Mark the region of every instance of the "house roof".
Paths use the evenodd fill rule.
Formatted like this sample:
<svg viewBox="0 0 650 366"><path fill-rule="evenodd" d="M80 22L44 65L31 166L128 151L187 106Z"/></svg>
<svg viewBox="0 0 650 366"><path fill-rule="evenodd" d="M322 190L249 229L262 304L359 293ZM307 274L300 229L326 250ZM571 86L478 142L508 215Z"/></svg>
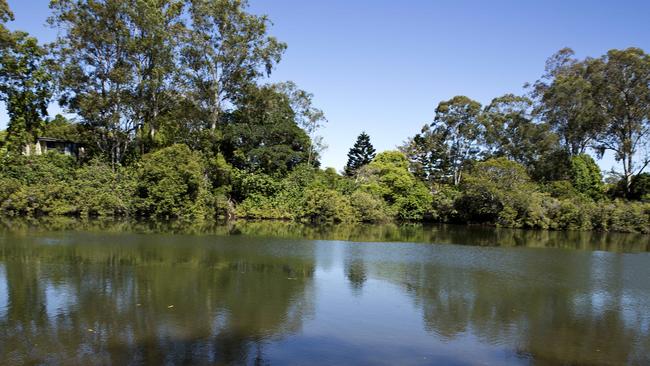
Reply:
<svg viewBox="0 0 650 366"><path fill-rule="evenodd" d="M37 141L52 142L74 143L75 143L74 141L62 139L55 138L49 137L39 137L38 136Z"/></svg>

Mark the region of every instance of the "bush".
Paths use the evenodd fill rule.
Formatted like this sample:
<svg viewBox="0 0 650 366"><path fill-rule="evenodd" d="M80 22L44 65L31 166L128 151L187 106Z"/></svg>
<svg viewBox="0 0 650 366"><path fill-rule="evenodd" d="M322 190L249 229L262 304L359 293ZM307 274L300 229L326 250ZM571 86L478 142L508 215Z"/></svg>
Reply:
<svg viewBox="0 0 650 366"><path fill-rule="evenodd" d="M414 221L419 221L431 217L433 199L428 189L420 182L416 182L416 184L404 195L397 197L394 206L397 218L401 220Z"/></svg>
<svg viewBox="0 0 650 366"><path fill-rule="evenodd" d="M604 205L598 209L604 213L600 218L597 228L609 231L650 233L650 204L646 203L628 202L618 200Z"/></svg>
<svg viewBox="0 0 650 366"><path fill-rule="evenodd" d="M368 192L356 191L350 196L350 202L354 210L355 217L361 222L372 223L388 222L392 216L392 213L385 202L379 197L374 196Z"/></svg>
<svg viewBox="0 0 650 366"><path fill-rule="evenodd" d="M74 172L75 162L73 158L54 152L38 156L27 156L11 154L4 157L0 169L1 180L0 187L3 191L0 195L0 206L2 211L12 214L30 215L35 216L53 214L69 214L74 212L74 206L71 202L75 195L69 184L74 178Z"/></svg>
<svg viewBox="0 0 650 366"><path fill-rule="evenodd" d="M581 154L571 158L571 181L575 190L586 196L596 200L603 198L604 192L604 186L600 169L592 157L586 154Z"/></svg>
<svg viewBox="0 0 650 366"><path fill-rule="evenodd" d="M75 208L71 201L75 194L68 184L61 182L54 182L46 184L22 185L10 195L2 204L2 210L8 213L33 216L52 215L61 215L72 214L75 212Z"/></svg>
<svg viewBox="0 0 650 366"><path fill-rule="evenodd" d="M240 202L250 196L257 195L268 197L275 195L281 188L280 181L264 173L248 173L242 170L234 169L232 173L232 194L236 201Z"/></svg>
<svg viewBox="0 0 650 366"><path fill-rule="evenodd" d="M457 217L458 212L456 210L454 204L460 195L460 192L455 187L447 185L441 185L434 189L432 196L432 200L431 219L435 221L445 222L454 221Z"/></svg>
<svg viewBox="0 0 650 366"><path fill-rule="evenodd" d="M572 185L571 181L565 180L551 182L543 186L544 191L551 195L551 197L562 199L576 199L580 194Z"/></svg>
<svg viewBox="0 0 650 366"><path fill-rule="evenodd" d="M590 230L592 227L592 222L593 204L585 200L569 199L555 201L555 204L547 206L548 214L551 220L550 228L557 230Z"/></svg>
<svg viewBox="0 0 650 366"><path fill-rule="evenodd" d="M174 145L143 156L137 172L136 204L138 215L162 218L203 218L214 214L211 204L208 181L205 177L203 165L199 154L190 150L186 145Z"/></svg>
<svg viewBox="0 0 650 366"><path fill-rule="evenodd" d="M459 214L465 221L483 223L490 223L506 227L546 228L550 224L544 208L544 202L551 197L546 196L538 191L536 185L532 183L524 167L517 163L501 157L476 164L466 177L461 189L461 194L456 202L455 207Z"/></svg>
<svg viewBox="0 0 650 366"><path fill-rule="evenodd" d="M4 157L1 162L0 167L0 175L9 178L14 178L27 185L36 184L43 185L56 182L64 182L72 180L76 163L74 158L57 152L49 152L45 154L37 156L26 156L19 154L11 154Z"/></svg>
<svg viewBox="0 0 650 366"><path fill-rule="evenodd" d="M650 173L643 173L633 177L630 188L630 193L628 198L632 200L637 200L650 201Z"/></svg>
<svg viewBox="0 0 650 366"><path fill-rule="evenodd" d="M76 176L71 186L74 193L74 199L75 211L82 216L117 216L128 215L132 213L133 205L133 200L136 190L136 182L135 177L132 171L124 168L119 167L115 170L111 168L108 164L99 160L94 160L88 165L84 166L76 171Z"/></svg>
<svg viewBox="0 0 650 366"><path fill-rule="evenodd" d="M237 205L235 211L237 217L252 219L292 219L294 216L294 212L289 209L284 201L275 196L269 197L257 194L253 194Z"/></svg>
<svg viewBox="0 0 650 366"><path fill-rule="evenodd" d="M403 220L421 220L432 216L432 195L422 181L418 181L409 170L409 163L405 155L398 151L387 151L378 154L372 162L360 168L357 174L357 179L361 182L360 189L374 196L381 196L389 206L390 212L394 214L396 218Z"/></svg>
<svg viewBox="0 0 650 366"><path fill-rule="evenodd" d="M311 188L305 191L301 205L297 213L296 218L302 221L313 223L334 223L355 221L353 209L348 198L334 190L328 189Z"/></svg>

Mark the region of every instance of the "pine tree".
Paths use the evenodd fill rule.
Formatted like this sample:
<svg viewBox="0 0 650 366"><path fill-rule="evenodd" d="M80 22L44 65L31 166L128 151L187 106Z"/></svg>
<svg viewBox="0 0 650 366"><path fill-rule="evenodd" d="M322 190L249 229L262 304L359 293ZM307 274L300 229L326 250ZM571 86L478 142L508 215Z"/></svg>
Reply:
<svg viewBox="0 0 650 366"><path fill-rule="evenodd" d="M348 151L348 160L345 169L345 174L349 176L353 176L359 168L371 162L375 156L375 150L370 141L370 136L363 131L358 137L353 147Z"/></svg>

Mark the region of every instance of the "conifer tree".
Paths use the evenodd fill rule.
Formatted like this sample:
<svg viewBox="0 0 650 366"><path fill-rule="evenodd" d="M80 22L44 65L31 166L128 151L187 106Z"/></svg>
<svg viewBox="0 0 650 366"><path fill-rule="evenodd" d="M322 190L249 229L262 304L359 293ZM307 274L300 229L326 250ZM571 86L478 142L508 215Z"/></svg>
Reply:
<svg viewBox="0 0 650 366"><path fill-rule="evenodd" d="M359 168L371 162L375 156L375 150L370 141L370 136L363 131L358 137L353 147L348 151L348 160L345 169L345 174L349 176L353 176Z"/></svg>

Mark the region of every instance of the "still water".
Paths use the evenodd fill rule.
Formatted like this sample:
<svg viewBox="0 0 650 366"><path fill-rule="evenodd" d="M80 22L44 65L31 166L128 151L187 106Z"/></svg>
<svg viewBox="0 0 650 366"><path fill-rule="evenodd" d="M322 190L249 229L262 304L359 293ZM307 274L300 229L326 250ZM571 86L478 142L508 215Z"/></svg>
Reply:
<svg viewBox="0 0 650 366"><path fill-rule="evenodd" d="M650 237L641 235L530 232L446 226L398 226L313 229L286 223L255 223L186 230L116 224L104 225L70 224L53 226L13 223L0 225L0 364L119 364L383 365L650 365Z"/></svg>

